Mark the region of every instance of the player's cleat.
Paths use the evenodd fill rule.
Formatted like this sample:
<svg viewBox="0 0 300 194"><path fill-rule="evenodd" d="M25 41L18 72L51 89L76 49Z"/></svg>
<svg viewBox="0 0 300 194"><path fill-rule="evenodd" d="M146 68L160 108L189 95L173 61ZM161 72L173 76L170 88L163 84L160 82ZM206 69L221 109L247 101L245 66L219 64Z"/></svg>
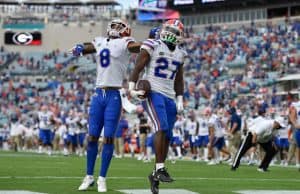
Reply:
<svg viewBox="0 0 300 194"><path fill-rule="evenodd" d="M156 171L154 176L156 177L154 178L162 182L172 182L175 180L173 179L172 179L166 169L167 168L163 168L159 169Z"/></svg>
<svg viewBox="0 0 300 194"><path fill-rule="evenodd" d="M143 154L141 155L136 159L139 161L144 159L144 155Z"/></svg>
<svg viewBox="0 0 300 194"><path fill-rule="evenodd" d="M236 168L235 167L231 167L231 171L236 171Z"/></svg>
<svg viewBox="0 0 300 194"><path fill-rule="evenodd" d="M107 192L106 181L107 180L103 177L100 177L99 175L97 182L98 188L98 192Z"/></svg>
<svg viewBox="0 0 300 194"><path fill-rule="evenodd" d="M146 158L142 161L145 163L148 163L152 161L150 160L152 159Z"/></svg>
<svg viewBox="0 0 300 194"><path fill-rule="evenodd" d="M148 177L150 184L150 186L152 194L158 194L159 192L159 181L155 179L155 177L154 173L151 173Z"/></svg>
<svg viewBox="0 0 300 194"><path fill-rule="evenodd" d="M252 166L256 164L254 160L249 160L248 165L251 166Z"/></svg>
<svg viewBox="0 0 300 194"><path fill-rule="evenodd" d="M93 176L88 175L87 174L83 180L82 184L79 186L78 190L80 191L84 191L88 189L89 187L94 185L94 180Z"/></svg>
<svg viewBox="0 0 300 194"><path fill-rule="evenodd" d="M222 161L228 162L231 162L231 155L227 155L229 156Z"/></svg>
<svg viewBox="0 0 300 194"><path fill-rule="evenodd" d="M262 173L268 172L268 170L263 168L257 168L258 173L259 172L263 172Z"/></svg>
<svg viewBox="0 0 300 194"><path fill-rule="evenodd" d="M215 160L211 160L211 161L206 164L208 165L217 165L217 162Z"/></svg>
<svg viewBox="0 0 300 194"><path fill-rule="evenodd" d="M68 149L66 148L63 149L63 154L64 156L68 156L69 154Z"/></svg>

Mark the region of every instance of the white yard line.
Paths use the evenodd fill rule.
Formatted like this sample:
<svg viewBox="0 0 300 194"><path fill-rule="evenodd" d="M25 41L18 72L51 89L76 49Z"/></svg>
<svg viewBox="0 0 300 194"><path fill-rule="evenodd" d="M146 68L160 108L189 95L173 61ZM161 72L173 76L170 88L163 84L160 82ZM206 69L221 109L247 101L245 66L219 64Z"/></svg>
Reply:
<svg viewBox="0 0 300 194"><path fill-rule="evenodd" d="M177 177L174 179L179 180L192 180L190 181L196 180L205 180L220 181L224 181L228 180L233 181L252 181L257 182L261 181L270 182L300 182L300 179L275 179L269 178L271 179L263 178L229 178L223 177L225 178L220 177L220 178L198 177ZM75 176L0 176L0 179L83 179L83 177ZM146 177L106 177L109 179L120 179L135 180L146 179Z"/></svg>

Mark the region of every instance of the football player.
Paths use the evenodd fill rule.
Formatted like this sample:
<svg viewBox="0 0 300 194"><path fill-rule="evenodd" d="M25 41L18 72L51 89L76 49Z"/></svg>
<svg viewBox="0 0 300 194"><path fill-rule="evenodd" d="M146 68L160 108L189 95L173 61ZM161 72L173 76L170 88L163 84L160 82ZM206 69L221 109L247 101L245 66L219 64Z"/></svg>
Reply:
<svg viewBox="0 0 300 194"><path fill-rule="evenodd" d="M144 79L149 80L151 87L150 95L142 103L149 116L154 124L155 135L154 139L155 157L155 170L148 176L151 184L151 189L152 193L158 193L158 185L159 181L164 182L172 182L173 180L167 171L164 165L167 155L170 141L172 137L172 131L176 118L177 112L183 111L183 90L184 86L183 77L183 65L186 52L177 46L181 41L183 37L183 24L177 19L165 21L159 34L159 40L148 39L143 42L135 67L130 77L129 88L131 96L136 97L144 95L145 91L136 89L135 85L139 78L139 74L145 69ZM177 110L176 107L175 98L177 98Z"/></svg>
<svg viewBox="0 0 300 194"><path fill-rule="evenodd" d="M78 118L74 111L75 110L70 110L69 113L68 117L66 119L66 123L68 131L68 135L67 140L70 154L71 153L75 153L76 149L77 149L78 141L78 133L76 133L77 129L78 129L77 122L79 122L79 116Z"/></svg>
<svg viewBox="0 0 300 194"><path fill-rule="evenodd" d="M228 155L228 158L226 159L227 161L230 157L230 154L228 150L225 147L225 142L223 128L224 130L224 125L225 125L222 120L222 115L219 110L218 114L211 113L211 110L207 110L208 114L210 114L211 115L209 121L208 120L209 135L209 139L208 148L210 157L212 157L211 161L207 164L210 165L214 165L219 163L219 152L222 152Z"/></svg>
<svg viewBox="0 0 300 194"><path fill-rule="evenodd" d="M124 79L129 61L129 52L133 52L138 53L140 49L140 43L136 43L133 38L130 37L131 29L127 23L117 18L108 24L107 33L107 37L96 37L93 42L76 45L72 50L73 56L79 56L91 53L96 53L98 57L96 88L91 100L89 115L89 129L88 134L89 136L87 148L87 167L86 176L83 181L78 190L85 190L94 183L93 172L98 150L97 151L99 137L104 126L104 142L102 154L102 161L98 181L98 192L106 192L107 190L105 177L110 164L114 149L114 135L118 125L122 107L119 89L122 87L122 83Z"/></svg>
<svg viewBox="0 0 300 194"><path fill-rule="evenodd" d="M46 148L47 146L48 151L48 155L51 155L52 149L51 134L51 130L53 126L54 118L52 112L49 111L47 105L43 105L40 112L38 112L39 133L39 139L41 143L41 144L39 147L39 153L42 153L42 148Z"/></svg>
<svg viewBox="0 0 300 194"><path fill-rule="evenodd" d="M186 130L188 131L189 135L189 140L191 151L193 161L197 159L197 145L198 137L197 135L199 131L199 123L196 119L196 117L194 111L191 111L189 114L188 119L186 125Z"/></svg>
<svg viewBox="0 0 300 194"><path fill-rule="evenodd" d="M296 156L296 166L300 172L300 101L296 101L291 104L289 114L289 120L293 128L294 132L294 136L296 143L297 147Z"/></svg>
<svg viewBox="0 0 300 194"><path fill-rule="evenodd" d="M209 109L205 108L201 114L201 115L198 119L199 125L198 138L197 145L199 146L199 150L202 151L203 149L202 159L205 161L209 160L208 159L208 152L207 145L209 141L209 132L208 127L209 113Z"/></svg>
<svg viewBox="0 0 300 194"><path fill-rule="evenodd" d="M78 117L79 115L79 120L77 121L78 131L78 136L79 152L79 156L83 156L83 155L85 151L85 146L86 142L85 144L87 130L87 126L88 122L86 118L86 116L83 112L79 112Z"/></svg>

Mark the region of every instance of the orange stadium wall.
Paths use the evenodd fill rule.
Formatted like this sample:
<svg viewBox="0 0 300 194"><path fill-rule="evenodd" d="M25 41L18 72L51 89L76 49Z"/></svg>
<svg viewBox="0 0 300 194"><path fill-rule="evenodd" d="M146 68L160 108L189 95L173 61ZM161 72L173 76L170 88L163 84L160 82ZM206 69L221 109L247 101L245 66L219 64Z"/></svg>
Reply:
<svg viewBox="0 0 300 194"><path fill-rule="evenodd" d="M106 30L107 22L103 21L104 22L97 22L93 27L88 23L84 23L80 26L76 23L71 23L67 26L65 26L61 23L50 23L46 25L45 29L39 30L42 34L42 45L38 46L29 46L7 45L4 44L4 34L6 30L2 28L0 30L0 34L2 34L1 43L8 51L21 52L43 51L47 52L51 51L55 49L59 49L62 51L66 51L70 49L73 45L77 43L88 42L92 41L94 37L98 36L102 36L106 34ZM131 24L133 37L138 41L141 41L146 38L151 27L143 25L135 24ZM30 32L33 30L11 30L17 32Z"/></svg>

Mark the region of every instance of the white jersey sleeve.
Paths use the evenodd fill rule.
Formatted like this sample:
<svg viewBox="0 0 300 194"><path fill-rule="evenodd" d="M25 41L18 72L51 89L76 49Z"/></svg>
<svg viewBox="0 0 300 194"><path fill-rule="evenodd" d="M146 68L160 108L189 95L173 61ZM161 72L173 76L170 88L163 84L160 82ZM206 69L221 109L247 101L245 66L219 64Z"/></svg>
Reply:
<svg viewBox="0 0 300 194"><path fill-rule="evenodd" d="M147 51L150 56L152 56L155 49L158 45L158 42L152 39L148 39L144 41L143 42L141 46L141 49L143 49Z"/></svg>

